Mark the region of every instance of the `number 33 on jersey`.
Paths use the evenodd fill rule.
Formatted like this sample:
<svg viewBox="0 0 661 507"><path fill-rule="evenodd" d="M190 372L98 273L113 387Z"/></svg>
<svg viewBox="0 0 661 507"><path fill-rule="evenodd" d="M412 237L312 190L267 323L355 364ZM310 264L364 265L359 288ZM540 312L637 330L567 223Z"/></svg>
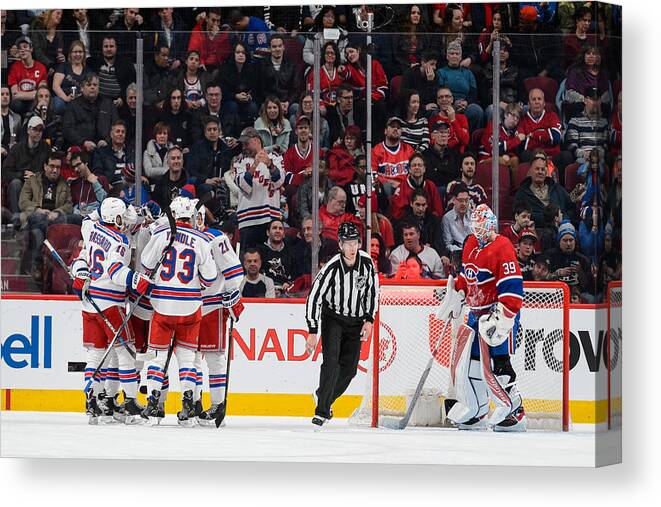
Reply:
<svg viewBox="0 0 661 507"><path fill-rule="evenodd" d="M196 312L202 303L201 289L212 285L217 276L217 267L212 257L210 239L207 235L182 222L177 222L177 231L172 247L168 250L158 273L152 274L154 287L150 295L153 308L159 313L166 315L190 315ZM149 272L154 268L168 243L170 232L169 224L156 229L142 254L141 261L144 268Z"/></svg>

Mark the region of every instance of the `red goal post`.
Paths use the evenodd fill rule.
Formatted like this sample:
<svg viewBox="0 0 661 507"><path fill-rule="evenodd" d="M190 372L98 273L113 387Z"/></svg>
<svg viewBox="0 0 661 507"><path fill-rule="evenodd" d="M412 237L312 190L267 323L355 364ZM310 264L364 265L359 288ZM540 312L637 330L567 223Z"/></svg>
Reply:
<svg viewBox="0 0 661 507"><path fill-rule="evenodd" d="M438 407L438 418L434 413L432 418L440 419L442 399L452 394L452 388L449 384L449 359L453 342L452 326L441 336L442 322L436 320L435 311L444 295L446 280L409 282L384 280L380 288L380 308L376 319L369 358L362 358L361 365L367 372L366 387L361 404L350 418L351 424L378 426L380 416L404 414L413 389L433 351L438 349L433 368L422 392L430 407ZM517 339L517 352L511 357L517 376L517 383L523 397L529 420L539 421L534 427L567 431L569 426L569 291L566 284L559 282L524 282L524 300ZM416 406L415 413L426 408Z"/></svg>

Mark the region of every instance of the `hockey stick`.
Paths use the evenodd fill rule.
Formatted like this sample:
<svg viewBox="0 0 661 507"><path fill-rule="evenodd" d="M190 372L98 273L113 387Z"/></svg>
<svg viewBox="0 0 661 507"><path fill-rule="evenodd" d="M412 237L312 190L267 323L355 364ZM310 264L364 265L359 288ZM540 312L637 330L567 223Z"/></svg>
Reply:
<svg viewBox="0 0 661 507"><path fill-rule="evenodd" d="M227 354L226 377L225 394L225 398L222 404L219 408L218 413L215 419L215 424L216 428L219 428L223 421L226 415L229 384L231 359L233 348L233 329L234 321L233 317L228 315L230 321L229 326Z"/></svg>
<svg viewBox="0 0 661 507"><path fill-rule="evenodd" d="M383 418L382 426L391 429L401 430L406 428L411 417L416 404L419 398L424 385L429 375L435 359L436 355L440 349L443 342L443 338L452 319L451 314L446 320L440 335L437 346L435 348L424 370L415 390L409 406L403 418L398 419L387 417Z"/></svg>
<svg viewBox="0 0 661 507"><path fill-rule="evenodd" d="M128 323L133 313L139 304L143 294L140 294L131 308L125 317L122 323L116 332L99 364L93 373L92 376L85 386L84 392L88 392L93 382L97 377L102 366L119 336ZM176 224L169 206L164 209L170 225L170 236L168 244L164 249L160 258L154 267L151 273L157 273L173 243L176 235Z"/></svg>
<svg viewBox="0 0 661 507"><path fill-rule="evenodd" d="M48 239L44 240L44 244L58 263L67 273L71 281L73 281L75 277L62 258L49 241ZM105 323L114 335L116 331L114 327L105 314L98 306L94 300L85 291L84 296L85 300L91 304L97 313L101 316ZM119 340L134 360L136 356L136 352L130 348L128 344L119 335Z"/></svg>

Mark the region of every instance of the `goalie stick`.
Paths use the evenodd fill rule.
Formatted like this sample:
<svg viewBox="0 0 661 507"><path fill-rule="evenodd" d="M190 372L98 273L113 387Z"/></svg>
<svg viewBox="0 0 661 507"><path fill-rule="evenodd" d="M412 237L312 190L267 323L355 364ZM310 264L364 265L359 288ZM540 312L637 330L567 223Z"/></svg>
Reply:
<svg viewBox="0 0 661 507"><path fill-rule="evenodd" d="M44 244L51 253L53 257L58 263L67 273L71 281L75 278L73 274L62 258L49 241L48 239L44 240ZM95 310L102 318L113 334L117 333L113 325L108 319L103 311L98 306L94 300L85 293L85 300L91 304ZM126 349L134 360L136 356L136 353L119 335L119 339L121 343Z"/></svg>
<svg viewBox="0 0 661 507"><path fill-rule="evenodd" d="M107 348L99 364L93 373L90 379L85 386L84 391L86 393L88 392L93 382L97 377L102 366L119 336L128 323L133 313L139 304L143 294L139 294L134 304L130 309L120 326L114 334L113 338ZM157 272L163 262L175 239L176 233L176 224L169 206L165 206L165 211L170 227L170 237L167 245L164 249L160 258L152 270L152 274Z"/></svg>
<svg viewBox="0 0 661 507"><path fill-rule="evenodd" d="M382 426L391 429L401 430L406 428L411 417L416 404L419 398L425 383L430 373L436 355L440 349L443 342L443 338L452 319L452 315L447 317L442 330L439 336L438 343L433 351L431 356L423 372L417 385L410 403L403 418L399 419L388 417L384 417L382 421Z"/></svg>
<svg viewBox="0 0 661 507"><path fill-rule="evenodd" d="M223 421L226 415L228 394L230 374L231 359L233 348L233 330L234 318L228 314L229 322L228 342L227 351L226 380L225 391L225 398L222 404L219 408L218 413L215 419L215 424L216 428L219 428Z"/></svg>

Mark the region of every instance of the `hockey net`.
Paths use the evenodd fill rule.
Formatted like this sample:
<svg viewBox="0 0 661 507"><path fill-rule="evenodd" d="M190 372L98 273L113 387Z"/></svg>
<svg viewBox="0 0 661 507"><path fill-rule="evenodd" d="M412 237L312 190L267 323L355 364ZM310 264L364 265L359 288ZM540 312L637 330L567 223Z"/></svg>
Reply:
<svg viewBox="0 0 661 507"><path fill-rule="evenodd" d="M609 359L608 364L608 428L617 428L621 427L622 409L622 330L622 305L623 301L621 280L620 281L609 282L607 290L608 322L609 338L607 342L608 346L607 355Z"/></svg>
<svg viewBox="0 0 661 507"><path fill-rule="evenodd" d="M450 384L449 367L455 336L454 327L451 322L442 338L443 322L436 319L435 313L445 294L445 281L406 284L386 282L380 287L380 308L372 339L361 351L360 369L366 372L365 391L360 405L349 419L350 424L378 426L383 417L403 417L423 371L434 351L438 348L431 371L413 412L409 425L443 425L443 399L454 395L454 388ZM551 282L525 282L524 287L524 300L516 342L516 352L512 357L512 364L517 374L517 385L523 398L530 428L567 430L569 424L568 395L569 333L569 296L566 284Z"/></svg>

